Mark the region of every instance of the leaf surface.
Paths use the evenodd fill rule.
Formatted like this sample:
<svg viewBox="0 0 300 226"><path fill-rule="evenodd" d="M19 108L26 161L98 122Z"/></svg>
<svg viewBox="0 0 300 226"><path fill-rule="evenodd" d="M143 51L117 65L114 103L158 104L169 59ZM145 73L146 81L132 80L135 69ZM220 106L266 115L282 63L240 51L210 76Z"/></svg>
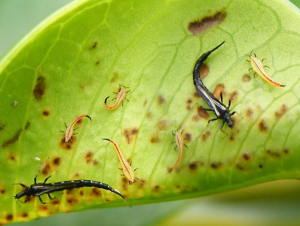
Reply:
<svg viewBox="0 0 300 226"><path fill-rule="evenodd" d="M83 209L133 205L181 199L207 195L278 179L299 178L299 145L297 141L299 130L299 40L299 11L286 1L213 1L172 1L77 1L55 14L37 27L7 54L0 63L0 146L2 159L0 188L1 202L1 223L26 221L60 212L78 211ZM209 90L222 90L225 104L232 98L231 110L239 113L242 117L233 115L234 129L224 127L225 134L220 131L221 120L211 122L207 127L207 121L215 117L214 113L201 111L200 106L208 107L197 95L192 80L192 70L198 57L225 40L225 44L209 56L203 71L207 76L203 81ZM36 174L41 183L46 177L52 175L48 182L83 179L101 181L120 191L126 198L126 203L112 192L90 188L73 189L67 192L56 192L56 200L49 200L47 196L41 196L48 205L42 205L37 198L33 198L27 203L19 206L13 198L22 188L11 183L32 184ZM249 71L250 64L246 60L252 51L268 66L267 71L272 79L287 86L283 88L274 87ZM102 138L112 139L118 144L126 159L130 160L137 176L140 180L131 186L121 175L120 164L114 147ZM172 130L183 131L184 142L189 147L184 149L183 157L176 170L168 172L178 158L178 152L174 151ZM119 84L128 87L127 99L115 111L104 108L104 99L110 95L109 104L113 104L114 92L118 92ZM88 114L93 120L83 119L79 124L72 142L65 143L61 131L81 114ZM46 161L45 167L39 173L39 167Z"/></svg>

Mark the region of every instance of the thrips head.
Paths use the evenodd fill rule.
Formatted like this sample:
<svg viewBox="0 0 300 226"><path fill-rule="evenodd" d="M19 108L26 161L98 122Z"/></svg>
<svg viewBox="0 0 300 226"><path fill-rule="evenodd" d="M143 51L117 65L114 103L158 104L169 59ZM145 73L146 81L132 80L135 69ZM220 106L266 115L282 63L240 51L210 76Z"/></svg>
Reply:
<svg viewBox="0 0 300 226"><path fill-rule="evenodd" d="M30 196L31 194L30 188L29 187L25 187L25 190L24 190L20 192L14 196L15 199L19 199L24 196Z"/></svg>

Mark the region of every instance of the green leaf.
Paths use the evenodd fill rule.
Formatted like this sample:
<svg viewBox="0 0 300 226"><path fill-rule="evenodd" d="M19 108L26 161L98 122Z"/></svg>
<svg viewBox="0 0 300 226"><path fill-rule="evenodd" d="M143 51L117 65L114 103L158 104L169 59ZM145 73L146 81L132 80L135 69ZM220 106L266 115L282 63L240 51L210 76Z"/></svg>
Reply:
<svg viewBox="0 0 300 226"><path fill-rule="evenodd" d="M78 211L84 209L134 205L203 196L273 180L299 177L299 158L297 138L299 133L298 95L299 27L299 11L285 1L228 1L189 1L77 1L55 14L36 28L3 58L0 64L0 98L2 105L0 112L0 149L2 158L0 187L1 203L0 223L26 221L60 212ZM209 90L223 89L225 103L233 97L231 108L243 117L233 116L235 125L232 130L225 125L224 130L228 136L220 131L221 121L211 122L207 127L207 120L215 117L213 113L201 111L199 105L207 106L196 94L192 79L192 72L195 62L201 54L213 48L225 39L226 43L212 54L205 63L209 72L204 81ZM32 184L36 174L41 183L46 177L52 175L48 182L82 179L101 181L120 191L126 198L126 203L112 192L90 188L74 189L68 192L56 192L56 200L50 201L46 195L41 197L49 205L42 205L37 197L24 204L18 205L13 198L22 188L11 183ZM246 60L252 51L261 59L265 57L264 64L270 67L267 71L272 79L287 86L283 88L274 87L249 71L250 64ZM131 185L120 175L120 164L113 146L102 138L112 139L118 144L125 157L131 161L139 181ZM108 95L111 101L120 84L129 87L130 92L125 96L130 100L114 110L105 109L103 102ZM179 155L174 150L172 130L183 131L186 146L178 170L168 173ZM83 114L89 114L93 120L82 119L72 143L63 143L64 136L59 130L65 130L64 123L70 124L76 117ZM46 160L46 165L40 174L38 169Z"/></svg>

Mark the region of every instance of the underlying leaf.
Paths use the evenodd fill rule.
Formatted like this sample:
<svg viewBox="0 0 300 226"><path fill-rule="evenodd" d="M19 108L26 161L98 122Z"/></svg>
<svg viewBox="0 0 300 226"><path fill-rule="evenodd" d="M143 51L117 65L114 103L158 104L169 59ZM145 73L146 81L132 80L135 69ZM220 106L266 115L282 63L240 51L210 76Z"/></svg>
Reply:
<svg viewBox="0 0 300 226"><path fill-rule="evenodd" d="M299 145L296 141L299 133L298 92L300 84L298 77L299 45L299 12L288 3L283 1L206 1L189 0L181 1L77 1L51 17L20 42L0 63L0 98L2 105L0 112L1 186L1 223L16 221L26 221L58 212L67 212L90 208L99 208L150 203L201 196L277 179L299 177ZM225 44L206 60L208 76L203 81L212 92L216 87L223 90L225 101L233 97L232 108L244 117L233 116L235 127L231 130L225 125L227 136L219 130L220 121L213 122L206 126L209 118L214 118L214 114L201 111L198 103L207 106L195 93L192 78L193 67L198 57L225 40ZM127 204L113 193L86 188L56 194L57 198L52 201L43 196L48 205L41 205L38 199L33 199L19 207L12 197L22 189L10 184L19 182L31 185L40 165L49 157L45 168L38 177L39 181L56 172L48 181L53 182L76 179L89 179L104 182L117 189L126 197ZM273 87L258 77L254 79L248 71L250 65L246 60L249 52L255 52L260 59L266 58L264 63L271 68L266 70L274 80L287 86L283 88ZM103 138L113 139L120 147L126 158L130 159L140 181L130 186L120 174L118 159L114 149ZM117 91L119 84L130 88L127 97L130 101L111 111L104 107L104 99ZM176 161L178 153L174 151L172 130L183 130L187 145L177 171L167 173ZM80 114L89 114L93 121L82 120L72 143L63 143L64 123L70 124Z"/></svg>

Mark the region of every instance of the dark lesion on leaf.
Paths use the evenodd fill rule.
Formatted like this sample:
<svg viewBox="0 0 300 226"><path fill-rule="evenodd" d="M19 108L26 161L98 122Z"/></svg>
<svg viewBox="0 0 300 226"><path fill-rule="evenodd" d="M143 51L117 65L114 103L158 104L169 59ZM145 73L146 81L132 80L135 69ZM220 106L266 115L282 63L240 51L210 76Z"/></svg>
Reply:
<svg viewBox="0 0 300 226"><path fill-rule="evenodd" d="M268 127L265 121L265 120L262 119L258 126L260 131L263 132L267 132L268 131Z"/></svg>
<svg viewBox="0 0 300 226"><path fill-rule="evenodd" d="M188 28L189 31L194 35L199 35L203 32L208 29L212 26L218 24L220 24L226 18L227 14L224 10L219 11L212 15L208 16L205 17L199 20L195 20L195 21L189 23Z"/></svg>
<svg viewBox="0 0 300 226"><path fill-rule="evenodd" d="M36 85L33 91L33 94L36 100L39 101L41 100L43 95L44 95L46 86L45 79L45 77L41 76L40 75L37 79Z"/></svg>
<svg viewBox="0 0 300 226"><path fill-rule="evenodd" d="M279 110L275 112L275 117L278 118L279 118L286 113L287 109L288 109L286 105L284 103Z"/></svg>
<svg viewBox="0 0 300 226"><path fill-rule="evenodd" d="M213 95L218 99L222 98L221 97L221 92L224 96L224 91L225 87L224 84L218 84L215 88L213 92Z"/></svg>
<svg viewBox="0 0 300 226"><path fill-rule="evenodd" d="M19 129L13 136L13 137L3 142L2 147L3 148L4 148L18 141L20 134L21 136L22 129Z"/></svg>
<svg viewBox="0 0 300 226"><path fill-rule="evenodd" d="M57 157L53 158L53 159L52 163L53 161L53 165L58 166L59 166L61 162L61 158L60 157Z"/></svg>
<svg viewBox="0 0 300 226"><path fill-rule="evenodd" d="M218 169L222 167L223 163L218 161L213 161L210 166L212 167L210 168L217 169Z"/></svg>
<svg viewBox="0 0 300 226"><path fill-rule="evenodd" d="M43 116L48 117L50 114L50 110L46 109L44 109L42 113Z"/></svg>
<svg viewBox="0 0 300 226"><path fill-rule="evenodd" d="M62 149L70 150L72 149L76 142L76 136L73 135L71 139L67 142L65 142L65 137L63 136L60 141L60 147L64 148Z"/></svg>
<svg viewBox="0 0 300 226"><path fill-rule="evenodd" d="M124 135L126 139L128 144L130 144L133 140L136 135L137 135L138 131L139 130L135 127L133 128L128 128L124 129Z"/></svg>
<svg viewBox="0 0 300 226"><path fill-rule="evenodd" d="M5 126L3 123L1 126L0 124L0 131L4 130Z"/></svg>
<svg viewBox="0 0 300 226"><path fill-rule="evenodd" d="M91 47L90 50L91 48L91 50L96 48L98 43L98 42L95 41Z"/></svg>

